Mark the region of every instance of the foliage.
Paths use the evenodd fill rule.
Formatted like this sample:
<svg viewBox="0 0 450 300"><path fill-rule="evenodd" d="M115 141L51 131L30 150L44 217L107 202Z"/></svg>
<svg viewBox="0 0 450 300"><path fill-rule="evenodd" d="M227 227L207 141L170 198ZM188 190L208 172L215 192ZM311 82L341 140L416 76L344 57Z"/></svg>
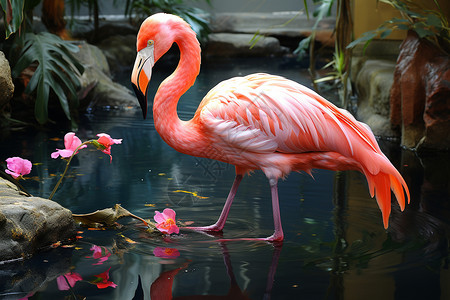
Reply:
<svg viewBox="0 0 450 300"><path fill-rule="evenodd" d="M3 9L6 21L5 24L6 34L6 38L9 38L11 34L17 31L20 27L22 23L24 17L23 16L24 0L18 0L12 3L8 0L0 0L0 3Z"/></svg>
<svg viewBox="0 0 450 300"><path fill-rule="evenodd" d="M71 108L76 108L78 103L78 98L76 92L80 85L78 77L84 71L83 67L72 54L78 51L78 47L69 42L61 40L58 36L45 32L37 34L31 33L31 26L25 26L32 23L32 9L40 2L39 0L25 1L21 0L17 1L0 0L0 2L5 13L5 20L6 36L9 37L15 33L20 33L14 35L12 50L9 59L11 64L15 64L12 69L12 74L14 78L18 78L23 70L37 63L36 69L25 89L25 94L36 94L35 111L35 118L41 124L47 123L48 117L48 104L50 93L50 89L54 91L67 118L71 119Z"/></svg>
<svg viewBox="0 0 450 300"><path fill-rule="evenodd" d="M315 34L319 24L324 18L330 16L334 4L334 0L313 0L312 2L316 6L313 12L313 16L317 19L313 26L311 35L301 41L300 42L297 48L294 52L298 57L299 59L303 59L309 51L310 54L313 50L313 43L311 42L315 40ZM306 1L304 1L305 9L309 19L309 10Z"/></svg>
<svg viewBox="0 0 450 300"><path fill-rule="evenodd" d="M209 32L209 21L201 16L206 16L207 13L201 9L183 4L183 0L127 0L125 10L125 14L131 18L134 14L138 17L146 17L149 15L159 12L163 12L177 15L179 16L189 23L192 28L196 33L200 41L202 41L206 39ZM204 0L210 5L210 0Z"/></svg>
<svg viewBox="0 0 450 300"><path fill-rule="evenodd" d="M400 12L402 18L393 18L382 23L377 29L366 32L359 38L350 43L347 47L351 48L360 43L365 43L365 48L375 38L378 36L382 39L388 37L394 30L411 30L416 32L420 38L426 38L440 48L448 53L450 52L450 31L449 23L446 17L443 13L437 0L431 1L437 9L428 9L410 0L378 0L377 1L391 5Z"/></svg>
<svg viewBox="0 0 450 300"><path fill-rule="evenodd" d="M325 69L331 67L332 67L334 71L330 72L328 76L315 80L316 83L318 83L331 80L337 80L335 79L341 80L343 79L345 71L345 66L344 61L345 63L344 53L340 51L336 48L333 56L333 60L332 60L327 64L323 67Z"/></svg>
<svg viewBox="0 0 450 300"><path fill-rule="evenodd" d="M303 59L309 52L310 64L309 69L312 76L316 91L318 88L317 83L328 81L333 81L339 85L339 95L342 107L347 108L349 104L348 100L352 92L351 85L349 81L349 70L351 55L350 50L346 48L352 37L353 24L350 11L350 0L313 0L313 4L316 5L313 15L316 19L311 35L301 41L294 52L298 57L298 59ZM315 80L316 76L315 71L315 47L314 43L317 29L320 22L326 17L330 16L334 5L337 9L336 17L335 40L335 49L333 59L324 68L332 67L333 71L328 73L325 77ZM309 18L308 7L305 2L305 8Z"/></svg>
<svg viewBox="0 0 450 300"><path fill-rule="evenodd" d="M78 47L66 41L61 40L58 36L45 32L37 34L31 33L25 33L23 47L20 53L20 57L12 70L13 76L17 78L24 69L36 62L38 63L37 67L31 79L25 88L25 93L31 94L36 90L35 117L40 124L46 123L48 119L48 105L50 89L54 91L67 118L71 119L70 106L74 107L78 106L77 90L80 86L80 81L76 75L80 75L84 70L83 66L76 60L72 54L79 51Z"/></svg>

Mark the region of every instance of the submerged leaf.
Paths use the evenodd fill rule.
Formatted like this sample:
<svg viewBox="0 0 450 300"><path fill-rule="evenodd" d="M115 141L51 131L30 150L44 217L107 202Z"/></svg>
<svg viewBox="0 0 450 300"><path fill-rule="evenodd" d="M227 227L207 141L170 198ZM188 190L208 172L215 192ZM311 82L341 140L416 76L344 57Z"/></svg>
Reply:
<svg viewBox="0 0 450 300"><path fill-rule="evenodd" d="M96 211L91 213L85 214L72 214L75 220L87 226L92 226L101 225L110 227L114 225L118 219L125 217L131 217L139 220L143 222L146 226L150 226L145 220L133 214L119 205L120 204L116 204L113 208L109 208Z"/></svg>

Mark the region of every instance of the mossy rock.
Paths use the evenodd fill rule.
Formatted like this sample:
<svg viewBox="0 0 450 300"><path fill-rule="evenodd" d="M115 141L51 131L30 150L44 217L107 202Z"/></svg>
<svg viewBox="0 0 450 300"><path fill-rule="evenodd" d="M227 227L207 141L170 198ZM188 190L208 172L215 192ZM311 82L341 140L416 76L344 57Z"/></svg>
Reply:
<svg viewBox="0 0 450 300"><path fill-rule="evenodd" d="M54 201L38 197L29 197L24 195L10 182L0 178L0 262L5 261L29 257L38 252L44 250L51 248L54 243L61 242L63 243L72 240L76 235L76 226L71 212Z"/></svg>

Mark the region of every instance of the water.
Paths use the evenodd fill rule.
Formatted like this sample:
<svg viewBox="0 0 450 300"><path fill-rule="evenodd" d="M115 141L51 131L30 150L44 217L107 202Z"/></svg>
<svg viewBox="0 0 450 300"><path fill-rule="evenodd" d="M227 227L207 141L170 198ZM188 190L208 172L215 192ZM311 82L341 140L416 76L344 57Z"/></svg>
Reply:
<svg viewBox="0 0 450 300"><path fill-rule="evenodd" d="M189 231L170 237L156 237L145 232L138 222L129 218L121 219L121 228L104 230L79 229L81 237L72 248L59 248L39 254L28 260L12 264L0 265L0 298L15 299L29 295L29 299L73 299L74 295L91 299L182 299L220 295L227 299L444 299L450 298L448 261L449 179L449 153L435 153L418 158L414 153L402 150L393 143L381 140L381 147L404 176L411 190L411 203L402 214L394 204L389 229L383 230L380 212L374 200L370 198L364 177L357 172L313 171L314 179L304 173L294 173L279 183L279 194L285 241L281 246L263 242L240 241L217 243L217 237ZM112 146L112 164L108 156L91 148L80 152L70 168L69 175L53 199L76 213L86 213L120 204L133 213L147 219L153 218L154 211L170 207L177 211L177 219L200 226L216 222L234 177L234 168L227 165L178 153L165 144L155 131L151 118L143 121L139 110L101 110L84 116L77 134L84 142L102 131L123 140L123 144ZM63 161L50 159L50 153L61 146L65 131L16 132L2 141L0 151L2 160L13 155L28 158L35 164L31 175L35 179L23 181L24 186L34 195L48 197L64 167ZM258 171L250 177L246 177L241 184L222 237L228 239L244 237L265 237L273 233L273 226L269 187L266 178ZM309 86L307 74L278 59L250 60L203 63L201 75L194 88L182 98L179 107L181 119L189 119L203 95L216 83L231 76L263 71L280 74ZM78 273L82 280L76 282L72 291L58 289L61 274ZM107 271L115 287L98 288L93 279ZM154 71L153 93L159 82L169 71L163 68ZM153 253L161 248L172 248L169 258L160 258ZM103 259L93 257L92 245L101 246Z"/></svg>

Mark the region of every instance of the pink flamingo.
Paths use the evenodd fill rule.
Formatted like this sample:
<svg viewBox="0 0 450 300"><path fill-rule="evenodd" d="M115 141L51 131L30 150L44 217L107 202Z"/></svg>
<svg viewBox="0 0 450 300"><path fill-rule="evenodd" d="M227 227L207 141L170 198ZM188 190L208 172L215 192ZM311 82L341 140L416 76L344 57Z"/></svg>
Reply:
<svg viewBox="0 0 450 300"><path fill-rule="evenodd" d="M137 37L137 55L131 79L145 118L147 111L147 89L153 65L176 43L180 51L180 61L175 71L160 84L153 103L153 115L155 128L165 142L178 151L186 154L218 160L235 165L236 177L217 223L210 226L189 228L204 231L222 231L235 195L243 176L253 170L261 169L268 178L271 190L274 225L274 234L261 240L274 241L283 241L283 233L279 206L277 185L278 179L286 176L292 171L304 171L311 174L311 169L318 168L333 170L358 170L364 173L367 179L371 196L376 198L382 214L383 224L387 229L391 206L391 190L393 191L402 210L405 206L405 191L409 204L410 197L408 187L400 174L381 151L370 129L366 124L359 122L348 112L335 106L313 91L297 83L281 77L267 74L256 74L234 78L221 82L204 97L192 119L188 121L179 120L176 109L179 99L194 83L200 69L200 47L195 33L185 21L176 16L160 13L148 17L142 24Z"/></svg>

